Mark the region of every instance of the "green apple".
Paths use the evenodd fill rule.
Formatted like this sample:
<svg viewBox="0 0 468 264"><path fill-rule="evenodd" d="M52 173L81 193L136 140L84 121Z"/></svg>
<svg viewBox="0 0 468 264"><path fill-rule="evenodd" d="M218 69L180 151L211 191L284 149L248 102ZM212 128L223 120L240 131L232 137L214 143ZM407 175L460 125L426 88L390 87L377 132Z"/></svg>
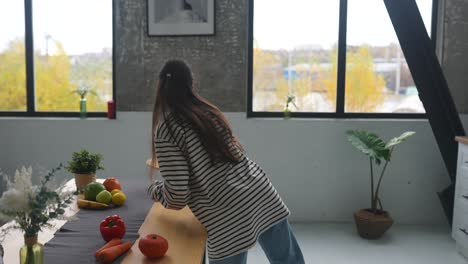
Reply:
<svg viewBox="0 0 468 264"><path fill-rule="evenodd" d="M106 190L102 190L96 197L96 201L102 203L109 204L112 198L112 196L110 192Z"/></svg>

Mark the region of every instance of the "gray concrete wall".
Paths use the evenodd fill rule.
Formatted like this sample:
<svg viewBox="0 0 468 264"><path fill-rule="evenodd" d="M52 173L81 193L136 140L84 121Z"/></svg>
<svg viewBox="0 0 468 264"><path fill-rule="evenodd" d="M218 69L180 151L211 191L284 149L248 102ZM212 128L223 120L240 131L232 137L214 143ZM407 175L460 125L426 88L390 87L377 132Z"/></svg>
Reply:
<svg viewBox="0 0 468 264"><path fill-rule="evenodd" d="M443 39L441 48L443 52L442 57L442 64L450 89L458 110L461 113L468 113L468 33L468 0L440 0L443 2L442 9L443 29Z"/></svg>
<svg viewBox="0 0 468 264"><path fill-rule="evenodd" d="M438 149L428 122L421 120L350 120L310 119L287 120L279 119L246 119L244 113L227 113L228 117L232 123L234 130L247 150L247 154L265 169L292 212L292 221L352 221L352 212L356 209L369 206L369 175L368 160L354 149L346 140L345 131L349 129L365 129L377 132L387 139L409 129L418 133L395 150L393 162L389 165L386 177L383 182L382 197L383 206L391 212L397 222L411 224L446 224L442 209L436 193L448 185L449 181ZM149 154L150 147L149 143L151 112L118 112L118 120L38 119L0 119L0 169L11 174L15 168L24 165L39 165L50 168L70 159L72 152L83 148L102 153L106 170L98 173L98 177L113 176L141 181L148 181L145 161Z"/></svg>
<svg viewBox="0 0 468 264"><path fill-rule="evenodd" d="M154 98L156 76L165 60L175 58L182 58L191 64L197 79L196 84L201 95L220 107L223 111L240 112L246 111L247 46L248 0L215 0L216 28L215 36L147 37L146 12L146 0L117 0L116 5L116 74L117 106L119 111L151 111Z"/></svg>

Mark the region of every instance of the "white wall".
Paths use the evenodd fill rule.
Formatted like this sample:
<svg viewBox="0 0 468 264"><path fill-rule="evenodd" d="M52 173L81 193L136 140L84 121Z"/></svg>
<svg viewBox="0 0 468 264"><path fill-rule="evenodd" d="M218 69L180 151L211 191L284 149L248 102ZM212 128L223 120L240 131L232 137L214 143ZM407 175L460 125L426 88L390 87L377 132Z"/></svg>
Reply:
<svg viewBox="0 0 468 264"><path fill-rule="evenodd" d="M436 193L446 187L449 182L440 154L428 122L421 120L394 121L362 120L318 120L246 119L244 113L227 113L236 132L245 146L249 156L258 162L269 174L272 181L293 213L293 221L352 221L352 214L356 209L369 206L369 175L368 160L349 145L344 134L347 129L365 129L374 131L386 138L397 135L406 130L414 130L418 134L396 149L393 162L389 165L382 192L383 206L390 211L397 222L412 224L447 224ZM100 177L114 176L124 178L147 181L145 160L149 155L149 145L150 113L120 112L117 120L37 119L0 119L0 167L3 171L11 174L14 169L24 164L39 165L50 168L69 159L72 152L84 148L102 153L107 170L99 173Z"/></svg>

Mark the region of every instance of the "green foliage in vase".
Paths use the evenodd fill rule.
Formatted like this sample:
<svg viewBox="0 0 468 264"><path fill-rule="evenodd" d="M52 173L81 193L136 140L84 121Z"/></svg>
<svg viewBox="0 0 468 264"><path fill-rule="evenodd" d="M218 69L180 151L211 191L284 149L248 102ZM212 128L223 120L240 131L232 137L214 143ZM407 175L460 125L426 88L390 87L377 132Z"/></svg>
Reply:
<svg viewBox="0 0 468 264"><path fill-rule="evenodd" d="M354 130L350 130L346 132L349 142L358 150L369 157L371 179L371 208L373 212L383 211L383 209L379 193L383 177L388 164L391 160L394 149L397 145L407 140L407 139L416 133L412 131L405 132L399 136L391 139L387 143L376 134L366 131ZM382 161L385 161L376 187L374 185L374 162L377 166L381 165ZM378 204L380 208L377 208Z"/></svg>

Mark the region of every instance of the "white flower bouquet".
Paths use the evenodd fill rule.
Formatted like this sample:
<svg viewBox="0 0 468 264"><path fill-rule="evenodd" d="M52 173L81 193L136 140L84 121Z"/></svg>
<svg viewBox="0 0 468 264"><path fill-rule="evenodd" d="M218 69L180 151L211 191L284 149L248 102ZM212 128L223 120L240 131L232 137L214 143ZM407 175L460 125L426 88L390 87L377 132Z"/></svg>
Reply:
<svg viewBox="0 0 468 264"><path fill-rule="evenodd" d="M72 194L63 191L64 186L61 185L57 188L55 173L63 168L62 163L58 167L53 169L42 177L39 185L33 185L32 180L32 167L27 168L23 167L15 173L13 179L5 175L1 175L6 179L7 184L7 188L0 198L0 220L7 221L13 221L12 225L5 229L0 234L0 238L3 238L10 229L21 229L24 233L25 237L32 237L37 235L42 228L51 226L49 220L56 218L62 218L66 208L72 201Z"/></svg>

